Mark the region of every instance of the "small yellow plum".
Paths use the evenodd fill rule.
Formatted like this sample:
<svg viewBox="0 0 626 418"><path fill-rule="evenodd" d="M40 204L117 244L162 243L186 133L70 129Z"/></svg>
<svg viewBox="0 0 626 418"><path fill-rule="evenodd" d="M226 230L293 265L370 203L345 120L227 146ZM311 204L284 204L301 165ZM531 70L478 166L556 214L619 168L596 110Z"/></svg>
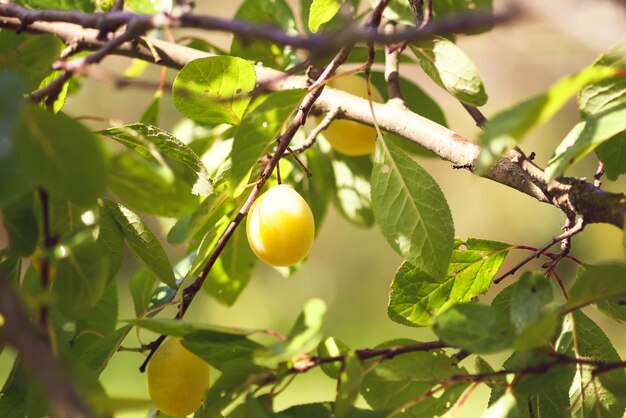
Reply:
<svg viewBox="0 0 626 418"><path fill-rule="evenodd" d="M247 236L250 247L259 259L272 266L287 266L295 264L302 260L309 252L313 242L315 229L313 215L307 203L293 187L284 183L271 188L257 199L252 206L248 215L246 225Z"/></svg>
<svg viewBox="0 0 626 418"><path fill-rule="evenodd" d="M180 338L169 338L157 349L148 365L147 374L148 388L150 397L160 411L174 417L183 417L189 415L200 407L210 383L210 368L208 364L182 346Z"/></svg>
<svg viewBox="0 0 626 418"><path fill-rule="evenodd" d="M377 137L377 133L374 127L367 126L354 121L344 120L339 119L332 122L327 129L322 132L323 135L337 152L350 156L357 156L366 155L375 151L375 142ZM355 75L349 75L347 76L338 78L330 82L329 86L363 98L368 100L367 83L365 78ZM383 102L383 98L372 84L371 89L372 102Z"/></svg>

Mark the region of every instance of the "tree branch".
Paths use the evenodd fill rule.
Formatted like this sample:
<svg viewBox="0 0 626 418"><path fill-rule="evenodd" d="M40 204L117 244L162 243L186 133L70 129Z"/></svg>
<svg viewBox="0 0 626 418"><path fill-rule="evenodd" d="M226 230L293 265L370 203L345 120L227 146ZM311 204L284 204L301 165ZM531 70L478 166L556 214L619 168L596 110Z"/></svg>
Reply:
<svg viewBox="0 0 626 418"><path fill-rule="evenodd" d="M544 171L527 158L521 150L513 149L482 176L515 189L545 203L561 208L570 207L588 223L608 223L623 229L626 213L626 195L607 192L583 180L572 178L560 178L549 183L545 181ZM455 165L473 170L480 151L478 145L459 134L406 109L394 105L374 103L373 107L379 125L383 130L396 134L420 145ZM313 110L324 113L339 107L337 118L345 118L373 126L373 120L368 101L331 88L326 88L315 104ZM49 33L59 36L67 43L79 39L85 49L97 50L104 44L97 39L98 31L67 23L33 22L25 29L32 33ZM201 51L150 38L151 44L158 54L160 65L179 69L192 60L212 55ZM258 83L270 91L310 87L306 76L290 75L258 65L256 69ZM154 58L144 39L139 39L134 42L122 44L112 53L154 62ZM15 18L0 17L0 27L19 29L22 25L22 20ZM434 25L441 22L431 22L430 27Z"/></svg>
<svg viewBox="0 0 626 418"><path fill-rule="evenodd" d="M68 376L58 360L53 354L46 335L41 333L33 326L24 309L18 297L8 283L8 277L0 270L0 316L4 317L4 325L0 326L0 341L6 342L18 352L20 361L29 369L32 374L43 386L50 399L53 416L59 418L90 418L95 416L84 404Z"/></svg>

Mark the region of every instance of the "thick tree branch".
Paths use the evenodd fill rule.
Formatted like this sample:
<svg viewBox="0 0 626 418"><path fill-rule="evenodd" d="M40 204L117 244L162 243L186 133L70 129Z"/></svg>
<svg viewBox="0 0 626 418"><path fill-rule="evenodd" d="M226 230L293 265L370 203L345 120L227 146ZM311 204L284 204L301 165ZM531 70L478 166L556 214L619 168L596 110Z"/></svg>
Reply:
<svg viewBox="0 0 626 418"><path fill-rule="evenodd" d="M547 183L542 169L537 166L518 149L513 149L482 176L530 195L540 201L560 208L569 207L585 219L586 223L608 223L623 229L626 212L626 195L607 192L583 180L572 178L563 178ZM389 104L374 103L374 110L379 126L384 130L401 136L422 146L455 165L473 170L480 150L476 144L459 134L441 126L405 108ZM331 88L326 88L313 107L316 112L328 112L338 107L337 117L349 119L373 126L373 120L368 101ZM99 31L65 23L34 22L25 29L33 33L50 33L58 36L68 43L79 40L84 48L97 50L104 44L96 38ZM149 39L159 56L159 64L173 68L179 69L192 60L212 55L201 51L162 41ZM299 88L308 88L308 80L305 76L289 75L261 66L256 66L258 84L271 91ZM140 39L132 43L124 43L112 53L154 62L154 58L145 41ZM16 29L21 27L22 22L15 18L0 17L0 27Z"/></svg>
<svg viewBox="0 0 626 418"><path fill-rule="evenodd" d="M0 314L4 319L4 324L0 326L0 341L6 342L16 350L21 361L32 374L43 386L50 399L52 415L57 418L89 418L95 416L84 404L62 366L53 354L47 337L33 326L18 297L8 283L8 279L0 270Z"/></svg>

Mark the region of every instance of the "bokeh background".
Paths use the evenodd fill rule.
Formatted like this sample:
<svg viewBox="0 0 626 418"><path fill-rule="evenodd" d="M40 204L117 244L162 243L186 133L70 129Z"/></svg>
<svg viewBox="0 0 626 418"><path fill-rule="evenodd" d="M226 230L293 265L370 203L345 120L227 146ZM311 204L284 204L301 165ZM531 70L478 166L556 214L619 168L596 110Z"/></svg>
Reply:
<svg viewBox="0 0 626 418"><path fill-rule="evenodd" d="M260 263L250 283L233 308L225 308L203 294L192 305L187 319L208 323L247 328L268 328L286 332L306 301L314 297L322 298L328 305L325 335L339 338L354 348L372 347L388 339L403 337L425 340L434 338L430 330L404 327L389 320L386 313L389 285L402 259L390 249L378 229L363 230L349 224L332 207L306 264L298 273L287 279ZM544 90L561 76L572 73L589 64L601 53L624 36L626 9L622 3L609 0L519 0L525 14L518 21L479 36L458 38L458 44L473 59L481 73L490 98L483 110L489 116L521 100ZM565 219L555 208L538 202L518 192L460 170L452 170L448 162L420 159L420 163L430 171L444 191L453 214L457 236L497 240L513 244L539 246L558 233ZM68 100L65 111L73 116L98 116L128 123L136 121L151 100L152 93L144 90L116 89L102 82L84 79L82 91ZM101 378L110 396L147 399L145 377L136 370L143 359L141 354L123 352L116 354ZM623 231L607 225L591 225L574 240L573 254L586 262L624 257ZM522 149L536 152L538 164L544 166L554 148L577 121L576 103L572 101L545 126L537 129L523 141ZM279 410L292 404L334 399L335 383L317 369L297 378L276 400ZM470 138L477 138L478 130L461 106L424 76L417 66L404 65L401 69L402 75L416 81L440 103L452 129ZM485 408L489 390L481 387L459 408L447 415L461 417L475 417ZM137 265L127 254L120 284L120 319L134 316L126 281ZM198 10L231 18L241 1L199 0ZM626 357L626 335L615 323L591 312L592 317L602 325L622 355ZM161 111L161 126L169 130L181 117L166 94ZM570 174L591 178L598 162L589 158L573 168ZM107 70L121 73L131 62L126 59L111 57L103 65ZM0 356L0 382L7 376L14 353L6 349ZM230 45L230 35L203 33L205 37L225 48ZM560 268L565 281L571 282L575 270L565 262ZM605 188L624 192L626 181L606 182ZM174 263L183 256L181 248L166 247ZM118 414L120 418L144 417L147 412L138 410ZM528 254L518 251L510 254L504 268ZM483 297L487 301L514 279L510 278ZM157 81L160 71L157 67L148 70L142 77ZM167 231L156 219L150 224L162 234ZM489 356L496 368L504 360L504 356ZM132 346L137 344L133 333L123 345ZM0 248L6 244L6 234L0 228ZM295 13L299 13L299 2L291 0ZM142 339L149 342L151 334L142 331ZM495 0L496 8L504 7L506 2ZM105 126L94 122L94 129ZM170 79L176 75L170 70Z"/></svg>

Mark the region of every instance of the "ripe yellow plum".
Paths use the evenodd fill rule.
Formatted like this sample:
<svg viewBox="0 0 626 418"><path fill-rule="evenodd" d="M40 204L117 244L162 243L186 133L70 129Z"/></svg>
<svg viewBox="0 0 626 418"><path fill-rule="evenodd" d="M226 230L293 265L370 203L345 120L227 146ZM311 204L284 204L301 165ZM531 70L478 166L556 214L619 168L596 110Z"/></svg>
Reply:
<svg viewBox="0 0 626 418"><path fill-rule="evenodd" d="M332 122L327 129L322 132L322 134L336 151L349 156L359 156L371 153L375 150L375 143L377 135L375 128L352 121L339 119ZM366 79L355 75L348 75L329 82L329 86L363 98L368 100L367 83ZM371 85L372 102L383 102L382 97L376 88Z"/></svg>
<svg viewBox="0 0 626 418"><path fill-rule="evenodd" d="M210 383L210 369L207 363L183 347L179 338L170 338L163 343L154 354L148 365L147 374L148 388L150 397L160 411L174 417L183 417L189 415L200 407Z"/></svg>
<svg viewBox="0 0 626 418"><path fill-rule="evenodd" d="M287 266L295 264L300 261L309 253L314 237L315 228L313 215L307 203L293 187L284 183L273 187L259 197L253 204L247 217L246 228L247 236L250 247L259 259L272 266Z"/></svg>

